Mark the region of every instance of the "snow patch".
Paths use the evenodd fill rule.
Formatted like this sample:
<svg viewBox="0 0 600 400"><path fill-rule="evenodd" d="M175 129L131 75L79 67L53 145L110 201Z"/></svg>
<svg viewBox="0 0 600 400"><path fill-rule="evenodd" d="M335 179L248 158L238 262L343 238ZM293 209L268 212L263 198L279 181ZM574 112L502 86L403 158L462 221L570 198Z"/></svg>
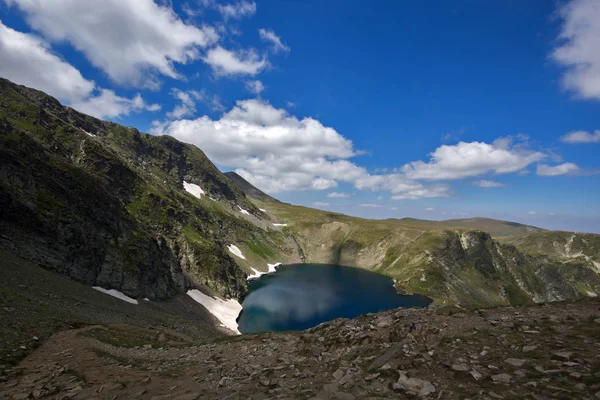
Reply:
<svg viewBox="0 0 600 400"><path fill-rule="evenodd" d="M238 301L234 299L224 300L206 295L198 290L194 289L188 291L187 294L194 300L203 306L222 323L220 324L238 334L240 334L236 320L242 309L242 307Z"/></svg>
<svg viewBox="0 0 600 400"><path fill-rule="evenodd" d="M242 209L238 204L238 207L241 213L246 215L250 215L250 213L246 210Z"/></svg>
<svg viewBox="0 0 600 400"><path fill-rule="evenodd" d="M228 250L233 254L238 257L245 260L246 259L244 255L242 253L240 249L236 246L232 244L228 246Z"/></svg>
<svg viewBox="0 0 600 400"><path fill-rule="evenodd" d="M282 264L280 263L277 263L273 264L267 264L268 268L268 271L266 272L259 271L254 268L251 267L253 273L252 275L248 275L247 280L248 281L259 278L263 275L264 275L276 272L276 268Z"/></svg>
<svg viewBox="0 0 600 400"><path fill-rule="evenodd" d="M259 209L260 211L266 213L267 211L267 210L260 208Z"/></svg>
<svg viewBox="0 0 600 400"><path fill-rule="evenodd" d="M184 181L183 182L183 186L185 190L194 196L200 199L202 195L206 193L198 186L198 185Z"/></svg>
<svg viewBox="0 0 600 400"><path fill-rule="evenodd" d="M89 136L94 137L98 136L94 134L93 134L82 129L81 128L82 132L83 132Z"/></svg>
<svg viewBox="0 0 600 400"><path fill-rule="evenodd" d="M271 273L276 272L276 268L282 264L280 263L276 263L274 264L267 264L268 268L268 273Z"/></svg>
<svg viewBox="0 0 600 400"><path fill-rule="evenodd" d="M132 304L138 304L137 300L132 298L117 290L113 289L105 289L101 287L96 286L92 286L93 289L114 297Z"/></svg>
<svg viewBox="0 0 600 400"><path fill-rule="evenodd" d="M150 300L149 298L144 298L143 300L147 302L151 301Z"/></svg>
<svg viewBox="0 0 600 400"><path fill-rule="evenodd" d="M273 223L272 225L276 227L284 227L288 226L288 224L280 223Z"/></svg>

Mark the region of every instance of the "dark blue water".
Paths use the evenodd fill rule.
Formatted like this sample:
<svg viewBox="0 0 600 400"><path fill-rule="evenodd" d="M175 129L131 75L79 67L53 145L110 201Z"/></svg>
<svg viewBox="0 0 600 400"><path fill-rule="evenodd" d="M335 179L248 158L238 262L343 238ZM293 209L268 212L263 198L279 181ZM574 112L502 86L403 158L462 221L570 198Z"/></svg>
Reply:
<svg viewBox="0 0 600 400"><path fill-rule="evenodd" d="M313 327L323 322L340 317L351 318L368 313L401 307L427 307L431 301L426 297L418 295L400 295L396 293L391 279L385 276L357 268L312 264L296 264L279 267L276 273L264 276L249 282L249 292L242 304L243 310L238 319L239 329L242 333L253 333L269 331L300 330Z"/></svg>

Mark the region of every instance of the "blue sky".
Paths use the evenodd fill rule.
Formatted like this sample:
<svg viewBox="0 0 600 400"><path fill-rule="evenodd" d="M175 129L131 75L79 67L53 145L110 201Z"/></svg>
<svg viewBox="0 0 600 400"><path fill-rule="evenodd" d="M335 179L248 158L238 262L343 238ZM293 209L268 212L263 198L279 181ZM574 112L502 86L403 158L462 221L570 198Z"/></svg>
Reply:
<svg viewBox="0 0 600 400"><path fill-rule="evenodd" d="M0 0L0 76L46 91L76 109L156 134L168 134L197 145L223 170L234 170L283 201L373 218L406 217L442 219L483 216L527 223L547 228L600 232L600 6L596 0L548 1L449 1L411 2L321 1L196 1L108 0L100 2L73 0Z"/></svg>

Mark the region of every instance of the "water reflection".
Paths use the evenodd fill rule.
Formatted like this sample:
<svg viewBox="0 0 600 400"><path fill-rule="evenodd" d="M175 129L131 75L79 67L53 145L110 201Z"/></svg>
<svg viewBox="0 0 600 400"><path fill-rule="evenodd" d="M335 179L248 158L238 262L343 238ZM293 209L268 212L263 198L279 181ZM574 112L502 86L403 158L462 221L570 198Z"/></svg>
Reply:
<svg viewBox="0 0 600 400"><path fill-rule="evenodd" d="M275 274L267 275L249 283L250 294L243 301L243 310L238 320L240 332L249 333L301 329L306 329L325 321L340 317L350 318L367 313L398 307L427 306L430 300L422 296L402 296L397 294L393 288L391 279L381 275L355 268L309 264L281 266Z"/></svg>

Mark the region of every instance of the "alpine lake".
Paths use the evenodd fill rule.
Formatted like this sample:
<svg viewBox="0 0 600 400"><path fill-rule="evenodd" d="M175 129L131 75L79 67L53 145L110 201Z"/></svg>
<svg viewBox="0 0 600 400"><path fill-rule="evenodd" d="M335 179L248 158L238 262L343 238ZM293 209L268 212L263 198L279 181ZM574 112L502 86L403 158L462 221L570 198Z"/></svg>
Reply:
<svg viewBox="0 0 600 400"><path fill-rule="evenodd" d="M431 303L430 299L421 295L401 295L396 292L391 278L372 272L357 268L330 265L308 264L281 265L275 273L264 275L248 282L249 291L242 303L243 309L238 318L239 330L243 333L251 333L307 329L336 318L353 318L361 315L395 308L426 307Z"/></svg>

